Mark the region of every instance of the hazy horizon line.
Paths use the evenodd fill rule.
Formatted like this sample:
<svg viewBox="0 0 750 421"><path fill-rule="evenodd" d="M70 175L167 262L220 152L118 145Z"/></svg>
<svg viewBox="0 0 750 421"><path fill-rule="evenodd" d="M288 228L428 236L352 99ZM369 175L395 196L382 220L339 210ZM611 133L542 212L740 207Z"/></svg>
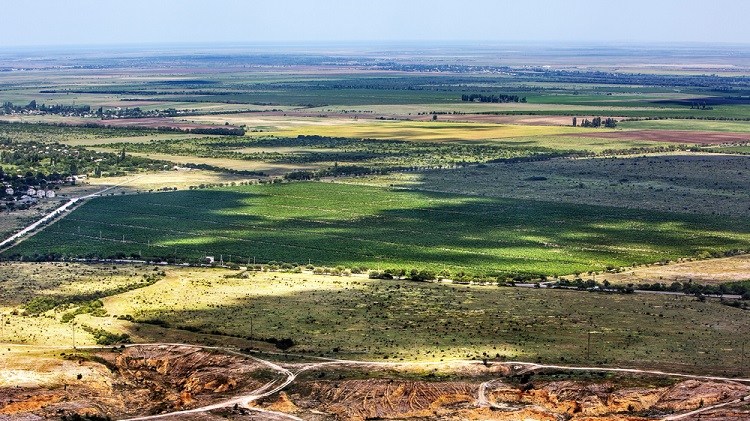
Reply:
<svg viewBox="0 0 750 421"><path fill-rule="evenodd" d="M319 47L425 47L433 48L446 47L460 47L471 46L478 49L508 46L585 48L647 48L670 47L693 47L697 48L720 47L724 48L739 47L750 48L750 42L702 41L698 42L680 41L625 41L553 40L549 41L533 40L520 41L516 40L503 41L493 40L412 40L397 41L391 40L374 40L370 41L358 40L308 40L286 41L249 41L215 42L191 42L99 43L49 44L5 45L0 51L28 51L73 50L120 49L161 49L165 48L180 49L189 49L194 48L211 49L251 47L259 48L298 47L308 46Z"/></svg>

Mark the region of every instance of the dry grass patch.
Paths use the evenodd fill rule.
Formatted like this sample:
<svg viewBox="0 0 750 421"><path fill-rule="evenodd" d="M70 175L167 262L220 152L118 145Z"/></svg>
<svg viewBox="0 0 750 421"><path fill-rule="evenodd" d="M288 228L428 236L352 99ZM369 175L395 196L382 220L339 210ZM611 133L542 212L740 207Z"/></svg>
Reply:
<svg viewBox="0 0 750 421"><path fill-rule="evenodd" d="M693 297L634 295L610 295L570 291L436 284L272 272L243 275L237 272L191 268L171 270L167 279L152 286L105 299L105 306L111 313L130 314L137 320L164 323L171 327L241 336L292 338L297 344L294 351L384 361L433 361L474 358L515 359L547 362L650 367L698 372L735 373L741 363L737 351L749 333L750 313L719 304L715 301L700 302ZM586 361L586 335L588 331L596 332L592 339L591 358Z"/></svg>
<svg viewBox="0 0 750 421"><path fill-rule="evenodd" d="M232 170L261 172L271 176L280 176L294 170L310 170L319 168L319 165L289 164L279 164L260 161L255 161L225 158L211 158L182 155L174 155L154 153L129 153L129 155L144 157L159 160L169 161L179 165L183 165L187 163L198 164L205 164L213 166ZM95 150L106 150L103 148L98 148Z"/></svg>
<svg viewBox="0 0 750 421"><path fill-rule="evenodd" d="M690 280L703 284L716 284L726 282L742 281L750 279L750 255L741 255L732 257L703 260L674 262L664 265L656 265L633 268L621 273L601 275L614 284L626 284L653 283L657 282L662 283L681 282Z"/></svg>
<svg viewBox="0 0 750 421"><path fill-rule="evenodd" d="M175 187L179 190L187 189L191 186L197 186L201 184L233 183L239 183L245 181L256 180L245 176L202 170L190 170L176 170L145 174L139 174L136 179L133 175L117 177L93 178L86 181L91 186L98 186L95 190L101 188L122 183L126 183L120 188L126 191L141 190L156 190L167 187Z"/></svg>

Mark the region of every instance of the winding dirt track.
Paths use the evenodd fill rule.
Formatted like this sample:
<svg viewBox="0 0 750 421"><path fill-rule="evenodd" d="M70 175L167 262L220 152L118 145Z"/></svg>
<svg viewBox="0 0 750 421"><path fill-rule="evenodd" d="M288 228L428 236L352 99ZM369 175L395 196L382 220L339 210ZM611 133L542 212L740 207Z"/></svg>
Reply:
<svg viewBox="0 0 750 421"><path fill-rule="evenodd" d="M698 415L704 412L726 406L739 403L750 399L750 395L728 402L726 402L702 408L686 413L678 415L669 416L661 420L663 421L669 421L682 419Z"/></svg>
<svg viewBox="0 0 750 421"><path fill-rule="evenodd" d="M260 409L249 405L254 401L274 394L282 390L295 381L300 373L326 366L397 366L405 363L357 361L314 357L325 361L304 365L295 373L272 362L227 348L202 346L183 344L159 343L155 344L140 344L127 346L182 346L221 351L226 353L251 359L265 365L285 377L272 380L248 395L238 396L225 401L206 406L193 409L150 416L122 419L121 421L135 421L150 420L194 413L199 413L229 407L236 405L246 409L288 419L302 421L302 419L288 414ZM750 378L730 378L714 376L707 376L649 370L553 365L545 365L518 361L502 363L520 374L543 369L557 369L583 371L596 371L656 375L704 380L750 383ZM665 417L661 421L668 421L679 420L718 408L750 400L750 395L743 398L717 404L686 413ZM486 390L491 384L500 379L494 379L480 384L475 405L500 409L506 408L491 402L487 399ZM452 362L467 364L482 364L481 361L458 360ZM434 362L417 362L412 364L428 365L443 364ZM279 353L275 355L286 355L295 356L297 355Z"/></svg>
<svg viewBox="0 0 750 421"><path fill-rule="evenodd" d="M130 346L185 346L205 349L218 350L229 354L251 359L265 365L278 373L286 376L281 383L277 384L280 379L275 379L265 384L248 395L244 395L221 402L210 405L189 410L178 411L162 414L150 416L123 419L122 421L133 421L150 420L194 413L208 412L212 410L236 406L255 411L270 414L288 419L303 421L302 419L294 416L278 412L264 410L249 406L252 402L261 398L272 395L280 391L293 382L296 378L296 374L272 362L234 351L230 349L218 347L206 347L183 344L161 344L135 345Z"/></svg>

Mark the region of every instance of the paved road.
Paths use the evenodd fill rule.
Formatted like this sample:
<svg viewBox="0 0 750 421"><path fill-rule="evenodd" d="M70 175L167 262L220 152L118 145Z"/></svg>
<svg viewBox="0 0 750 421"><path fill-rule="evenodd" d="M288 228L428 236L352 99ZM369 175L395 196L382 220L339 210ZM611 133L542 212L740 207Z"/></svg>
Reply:
<svg viewBox="0 0 750 421"><path fill-rule="evenodd" d="M134 178L106 188L100 191L83 196L70 199L64 204L54 210L35 222L29 225L17 233L11 236L0 243L0 251L13 244L17 240L58 216L72 207L77 203L82 200L90 198L99 197L106 192L110 190L135 180L144 176L139 176Z"/></svg>

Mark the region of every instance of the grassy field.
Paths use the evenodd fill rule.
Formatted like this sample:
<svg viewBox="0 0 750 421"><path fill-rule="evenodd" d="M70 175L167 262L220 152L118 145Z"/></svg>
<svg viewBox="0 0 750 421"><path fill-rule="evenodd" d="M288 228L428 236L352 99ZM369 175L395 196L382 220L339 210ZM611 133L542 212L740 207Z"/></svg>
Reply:
<svg viewBox="0 0 750 421"><path fill-rule="evenodd" d="M712 131L727 132L742 132L740 133L750 132L750 121L723 121L701 120L692 120L676 119L674 120L654 120L632 121L624 121L619 123L618 126L627 129L670 130Z"/></svg>
<svg viewBox="0 0 750 421"><path fill-rule="evenodd" d="M708 215L720 215L745 218L750 216L750 198L744 186L750 183L750 161L747 157L714 154L674 153L674 154L611 158L575 159L556 159L543 161L488 165L450 170L434 170L417 173L395 173L383 176L360 177L347 182L421 190L471 194L481 196L526 199L587 205L600 205Z"/></svg>
<svg viewBox="0 0 750 421"><path fill-rule="evenodd" d="M201 184L229 184L233 183L237 184L254 180L248 177L226 173L221 173L203 170L192 170L176 170L153 173L142 174L137 177L129 176L98 178L88 179L86 183L92 190L96 190L99 186L104 187L124 183L126 183L117 190L123 190L129 192L156 190L167 188L176 188L180 190L188 189L191 186L198 186Z"/></svg>
<svg viewBox="0 0 750 421"><path fill-rule="evenodd" d="M285 120L282 124L270 126L276 119L261 119L254 117L247 121L240 115L214 116L190 119L199 122L210 122L216 124L227 122L232 125L258 123L257 129L265 128L264 134L292 137L300 135L315 135L335 137L442 142L449 141L493 142L493 140L520 137L529 137L562 134L588 133L590 129L567 127L545 126L522 126L493 124L442 122L357 120L351 119L302 118L298 117L293 120Z"/></svg>
<svg viewBox="0 0 750 421"><path fill-rule="evenodd" d="M144 281L143 274L149 275L153 273L152 268L119 267L107 266L89 266L66 263L44 263L40 264L20 263L0 264L0 282L4 286L0 292L0 312L3 322L2 337L0 341L21 344L72 346L74 329L77 344L96 344L94 337L80 326L74 326L69 323L63 323L59 320L63 313L74 308L76 303L118 293L125 290L142 286ZM36 299L43 298L53 300L60 306L41 315L25 315L24 306Z"/></svg>
<svg viewBox="0 0 750 421"><path fill-rule="evenodd" d="M749 339L750 313L710 299L704 302L688 296L608 295L585 292L399 281L371 280L361 276L339 276L268 272L241 272L222 269L137 266L117 267L103 265L3 263L3 268L21 277L3 277L13 285L2 294L3 339L16 353L18 344L72 346L73 324L60 322L61 313L74 309L76 305L59 307L34 317L11 313L37 297L54 297L63 300L93 293L102 294L106 315L100 318L85 313L76 317L76 343L81 346L95 342L84 326L130 335L134 340L148 342L177 341L190 343L269 347L268 338L292 338L296 344L292 352L381 361L436 361L458 359L522 360L549 363L583 364L660 369L736 376L740 363L739 348ZM150 274L163 271L167 275L151 285L121 293L111 292L141 282L142 276ZM589 357L586 351L587 332L592 332ZM133 322L115 318L131 316Z"/></svg>
<svg viewBox="0 0 750 421"><path fill-rule="evenodd" d="M306 274L270 273L249 273L245 276L227 277L238 273L205 269L170 269L166 279L148 287L105 299L106 309L113 314L130 314L138 321L159 321L167 326L256 338L291 338L298 344L293 350L321 354L341 356L379 360L445 360L459 358L486 358L586 364L586 332L593 332L590 362L607 365L660 367L686 371L736 373L739 367L739 347L749 334L750 313L710 301L701 303L693 297L609 295L570 291L560 291L370 280L360 277L331 277Z"/></svg>
<svg viewBox="0 0 750 421"><path fill-rule="evenodd" d="M673 130L750 133L750 123L738 120L750 117L746 79L695 74L682 69L634 74L525 67L495 73L455 68L445 72L426 67L367 70L368 57L352 67L335 57L290 64L291 57L254 56L239 63L201 62L202 58L147 58L148 62L104 62L104 67L4 72L0 102L90 105L92 109L190 110L190 115L154 121L242 126L248 132L241 138L143 130L0 124L0 138L90 147L182 163L205 164L231 170L261 171L270 176L353 165L369 166L369 175L389 168L391 174L310 182L243 185L268 178L199 171L149 173L105 197L93 199L0 256L38 260L74 257L133 257L173 262L204 262L207 255L234 266L273 261L359 269L426 269L454 279L469 277L533 279L626 267L625 272L595 276L616 283L685 281L713 283L746 279L750 270L747 258L686 261L750 246L750 161L746 157L688 152L648 156L644 153L674 144L595 136L637 130ZM297 352L381 361L483 358L630 367L734 375L740 370L742 345L750 339L750 313L714 300L683 296L634 295L368 279L365 275L341 276L146 265L128 266L1 262L0 267L0 342L12 342L11 359L24 344L65 346L97 343L91 328L129 334L134 341L163 341L273 348L270 338L292 338ZM27 110L0 116L0 120L62 124L101 123L91 115L42 114ZM572 117L682 117L678 119L620 122L616 130L570 127ZM515 94L527 101L506 103L462 102L461 94ZM60 193L87 192L131 178L122 176L97 178ZM75 315L76 326L61 319L97 297L103 300L105 313ZM2 217L0 231L9 231L38 214L38 210ZM610 155L623 151L618 158L549 159L564 152ZM52 298L54 307L29 315L28 305ZM6 174L23 173L6 153L3 165ZM747 144L712 151L748 153ZM706 100L711 109L693 110L689 102ZM235 187L188 189L218 183ZM145 193L165 187L181 190L167 193ZM512 159L540 161L493 164ZM590 358L585 343L591 334ZM342 139L304 138L313 135Z"/></svg>
<svg viewBox="0 0 750 421"><path fill-rule="evenodd" d="M652 284L656 282L669 284L673 282L684 282L690 280L702 284L717 284L750 279L750 255L740 255L730 257L691 261L674 262L667 265L652 265L629 269L620 273L612 274L605 274L605 278L612 283L622 285L647 283Z"/></svg>
<svg viewBox="0 0 750 421"><path fill-rule="evenodd" d="M724 146L711 148L712 151L746 155L750 154L750 145L746 144L733 145L731 146Z"/></svg>
<svg viewBox="0 0 750 421"><path fill-rule="evenodd" d="M203 164L230 170L261 172L270 176L280 176L296 170L311 170L321 167L317 165L289 164L226 158L197 157L193 155L185 154L186 155L155 153L139 153L135 152L131 155L158 160L167 160L181 166L188 164L195 164L199 165ZM104 148L94 148L95 150L110 151L116 151L116 149Z"/></svg>
<svg viewBox="0 0 750 421"><path fill-rule="evenodd" d="M121 141L127 139L137 142L143 142L145 137L162 137L155 131L140 131L123 129L109 128L65 127L38 125L4 124L0 124L0 137L20 142L25 141L34 141L39 142L84 145L90 142L100 143L107 140L114 139ZM169 134L170 138L175 134Z"/></svg>
<svg viewBox="0 0 750 421"><path fill-rule="evenodd" d="M4 255L113 256L142 256L148 258L195 261L207 255L223 256L225 262L245 263L254 257L259 263L273 260L333 266L397 267L461 270L473 273L511 274L517 272L558 275L692 256L705 252L746 248L750 235L750 227L744 219L635 210L601 206L410 191L332 183L310 182L164 193L106 197L92 200L67 217L4 253Z"/></svg>
<svg viewBox="0 0 750 421"><path fill-rule="evenodd" d="M77 146L88 147L92 145L98 145L104 143L119 143L123 142L132 143L147 143L153 141L162 141L182 139L186 139L207 137L204 135L161 133L152 133L147 135L139 136L107 137L98 137L94 135L80 138L68 137L70 138L65 139L65 143L72 146Z"/></svg>

